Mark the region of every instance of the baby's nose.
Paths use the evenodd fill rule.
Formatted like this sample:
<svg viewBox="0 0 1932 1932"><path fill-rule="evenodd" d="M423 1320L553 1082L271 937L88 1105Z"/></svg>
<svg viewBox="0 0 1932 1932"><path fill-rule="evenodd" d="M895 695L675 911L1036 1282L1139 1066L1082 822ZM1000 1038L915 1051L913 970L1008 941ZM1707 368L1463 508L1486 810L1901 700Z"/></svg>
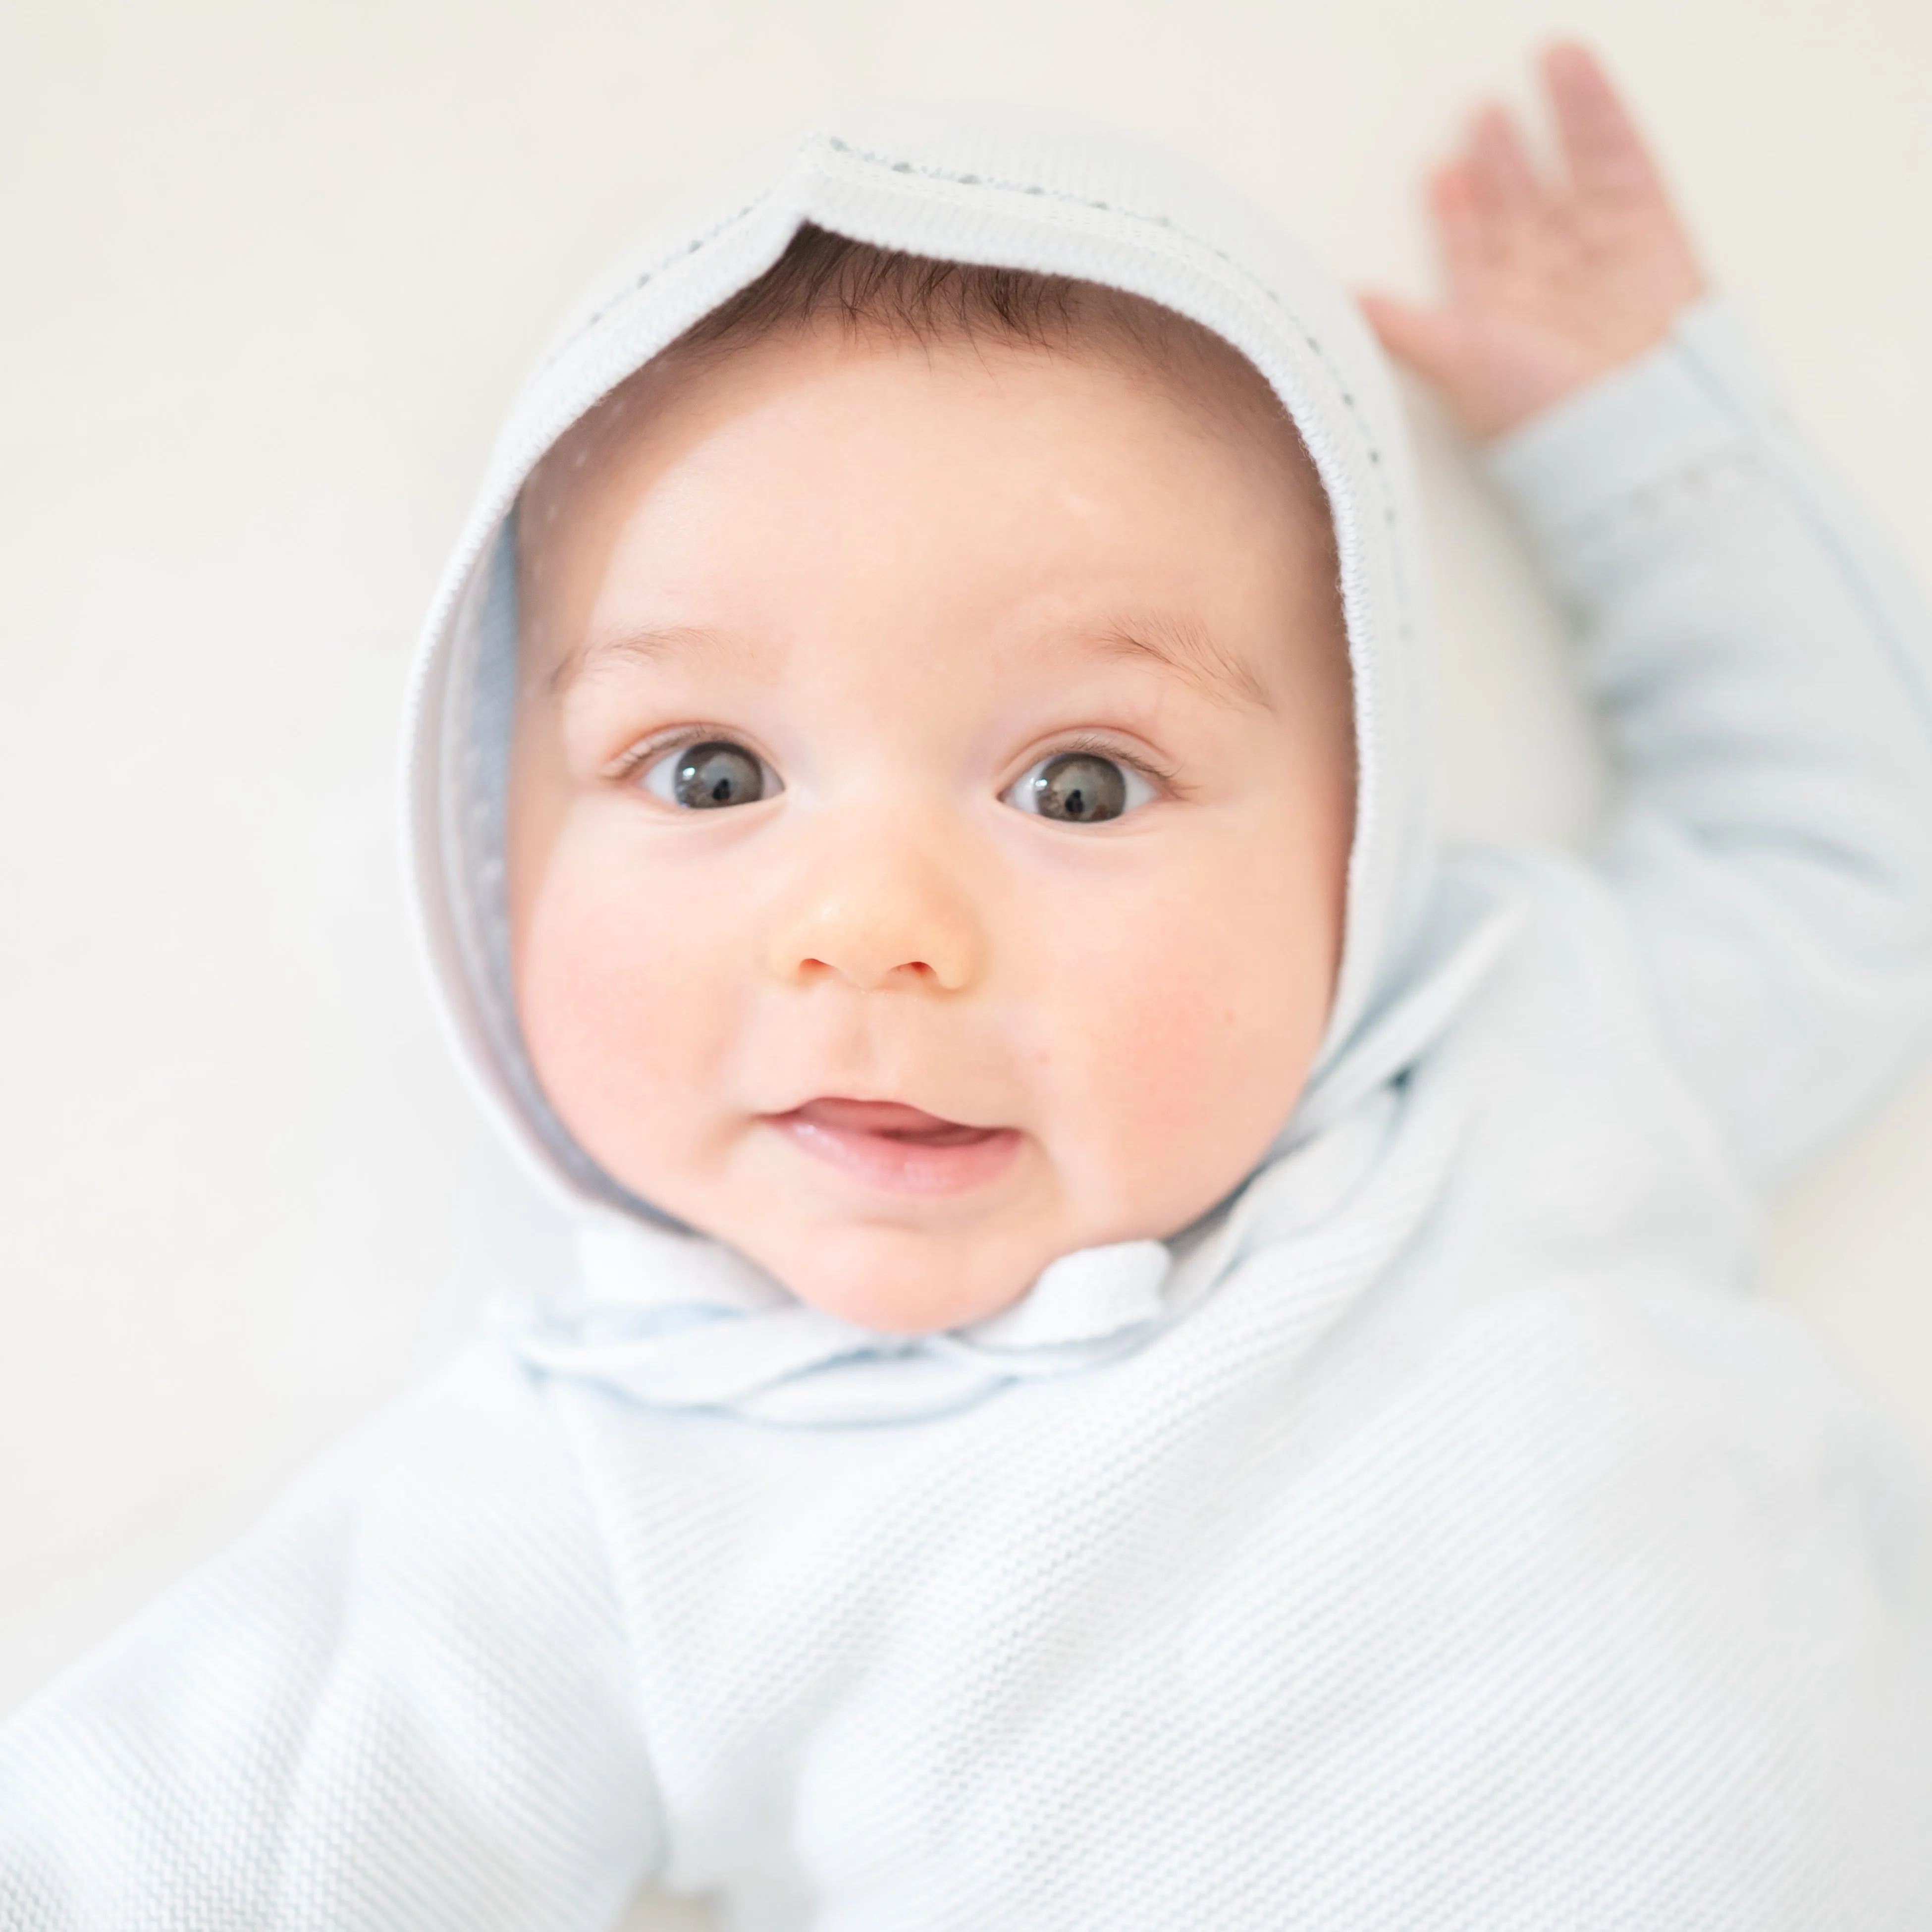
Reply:
<svg viewBox="0 0 1932 1932"><path fill-rule="evenodd" d="M971 984L981 969L983 939L964 882L931 842L876 835L821 855L773 931L767 964L775 976L799 985L833 978L865 992L896 989L957 992Z"/></svg>

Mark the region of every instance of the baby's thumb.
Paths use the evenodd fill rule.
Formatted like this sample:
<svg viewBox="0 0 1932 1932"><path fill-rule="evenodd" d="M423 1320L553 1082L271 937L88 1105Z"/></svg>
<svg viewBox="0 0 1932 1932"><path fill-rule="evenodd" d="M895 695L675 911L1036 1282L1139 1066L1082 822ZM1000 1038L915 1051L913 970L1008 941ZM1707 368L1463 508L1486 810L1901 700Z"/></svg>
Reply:
<svg viewBox="0 0 1932 1932"><path fill-rule="evenodd" d="M1430 382L1440 385L1448 377L1456 360L1456 325L1444 314L1380 294L1369 292L1358 298L1363 312L1387 352Z"/></svg>

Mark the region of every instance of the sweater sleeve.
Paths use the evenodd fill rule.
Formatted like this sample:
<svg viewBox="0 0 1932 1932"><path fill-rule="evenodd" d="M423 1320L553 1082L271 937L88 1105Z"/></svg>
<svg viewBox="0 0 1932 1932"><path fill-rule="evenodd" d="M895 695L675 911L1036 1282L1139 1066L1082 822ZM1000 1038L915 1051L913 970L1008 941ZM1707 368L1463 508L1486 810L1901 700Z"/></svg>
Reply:
<svg viewBox="0 0 1932 1932"><path fill-rule="evenodd" d="M479 1346L429 1388L327 1460L245 1543L184 1584L0 1730L0 1927L5 1932L185 1932L216 1927L563 1931L612 1925L654 1860L656 1808L622 1634L590 1515L556 1420L511 1363Z"/></svg>
<svg viewBox="0 0 1932 1932"><path fill-rule="evenodd" d="M1586 670L1608 736L1618 784L1597 855L1626 904L1673 1056L1748 1174L1768 1180L1817 1150L1896 1079L1932 1030L1932 616L1902 564L1779 412L1735 319L1719 304L1689 310L1660 350L1545 412L1492 448L1491 469L1579 627Z"/></svg>

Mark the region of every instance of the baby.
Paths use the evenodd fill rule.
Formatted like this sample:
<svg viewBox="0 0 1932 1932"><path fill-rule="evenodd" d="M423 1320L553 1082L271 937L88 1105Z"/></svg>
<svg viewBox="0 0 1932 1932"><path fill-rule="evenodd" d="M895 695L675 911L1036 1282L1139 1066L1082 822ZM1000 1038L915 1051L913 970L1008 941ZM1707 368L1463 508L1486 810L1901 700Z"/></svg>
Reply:
<svg viewBox="0 0 1932 1932"><path fill-rule="evenodd" d="M1177 167L1083 133L931 116L821 132L652 241L588 300L518 404L430 624L415 713L413 842L427 941L463 1056L508 1132L583 1226L578 1274L511 1301L444 1376L326 1462L264 1526L0 1735L0 1927L608 1928L640 1883L710 1898L745 1928L1538 1928L1922 1929L1932 1915L1932 1509L1915 1467L1796 1324L1744 1296L1759 1192L1864 1107L1932 1026L1932 629L1910 585L1777 413L1600 73L1574 48L1546 63L1567 174L1552 188L1494 112L1435 186L1450 292L1439 309L1370 302L1372 323L1475 434L1578 625L1622 784L1594 855L1439 850L1429 806L1426 622L1399 410L1357 310L1253 214Z"/></svg>

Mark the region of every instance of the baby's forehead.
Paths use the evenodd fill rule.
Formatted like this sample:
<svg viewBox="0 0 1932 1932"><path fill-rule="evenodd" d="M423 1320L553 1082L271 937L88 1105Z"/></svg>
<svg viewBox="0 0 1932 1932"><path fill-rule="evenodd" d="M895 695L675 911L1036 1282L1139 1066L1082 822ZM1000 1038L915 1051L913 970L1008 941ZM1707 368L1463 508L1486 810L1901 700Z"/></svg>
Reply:
<svg viewBox="0 0 1932 1932"><path fill-rule="evenodd" d="M1137 295L1068 277L930 259L874 248L807 224L766 273L730 298L614 389L568 430L538 465L525 490L524 508L534 536L595 508L593 498L673 395L763 347L832 342L852 352L965 354L991 364L1017 352L1074 386L1082 370L1097 363L1163 392L1201 432L1264 449L1292 482L1296 504L1326 532L1329 520L1324 492L1288 413L1260 372L1228 343L1190 319Z"/></svg>

